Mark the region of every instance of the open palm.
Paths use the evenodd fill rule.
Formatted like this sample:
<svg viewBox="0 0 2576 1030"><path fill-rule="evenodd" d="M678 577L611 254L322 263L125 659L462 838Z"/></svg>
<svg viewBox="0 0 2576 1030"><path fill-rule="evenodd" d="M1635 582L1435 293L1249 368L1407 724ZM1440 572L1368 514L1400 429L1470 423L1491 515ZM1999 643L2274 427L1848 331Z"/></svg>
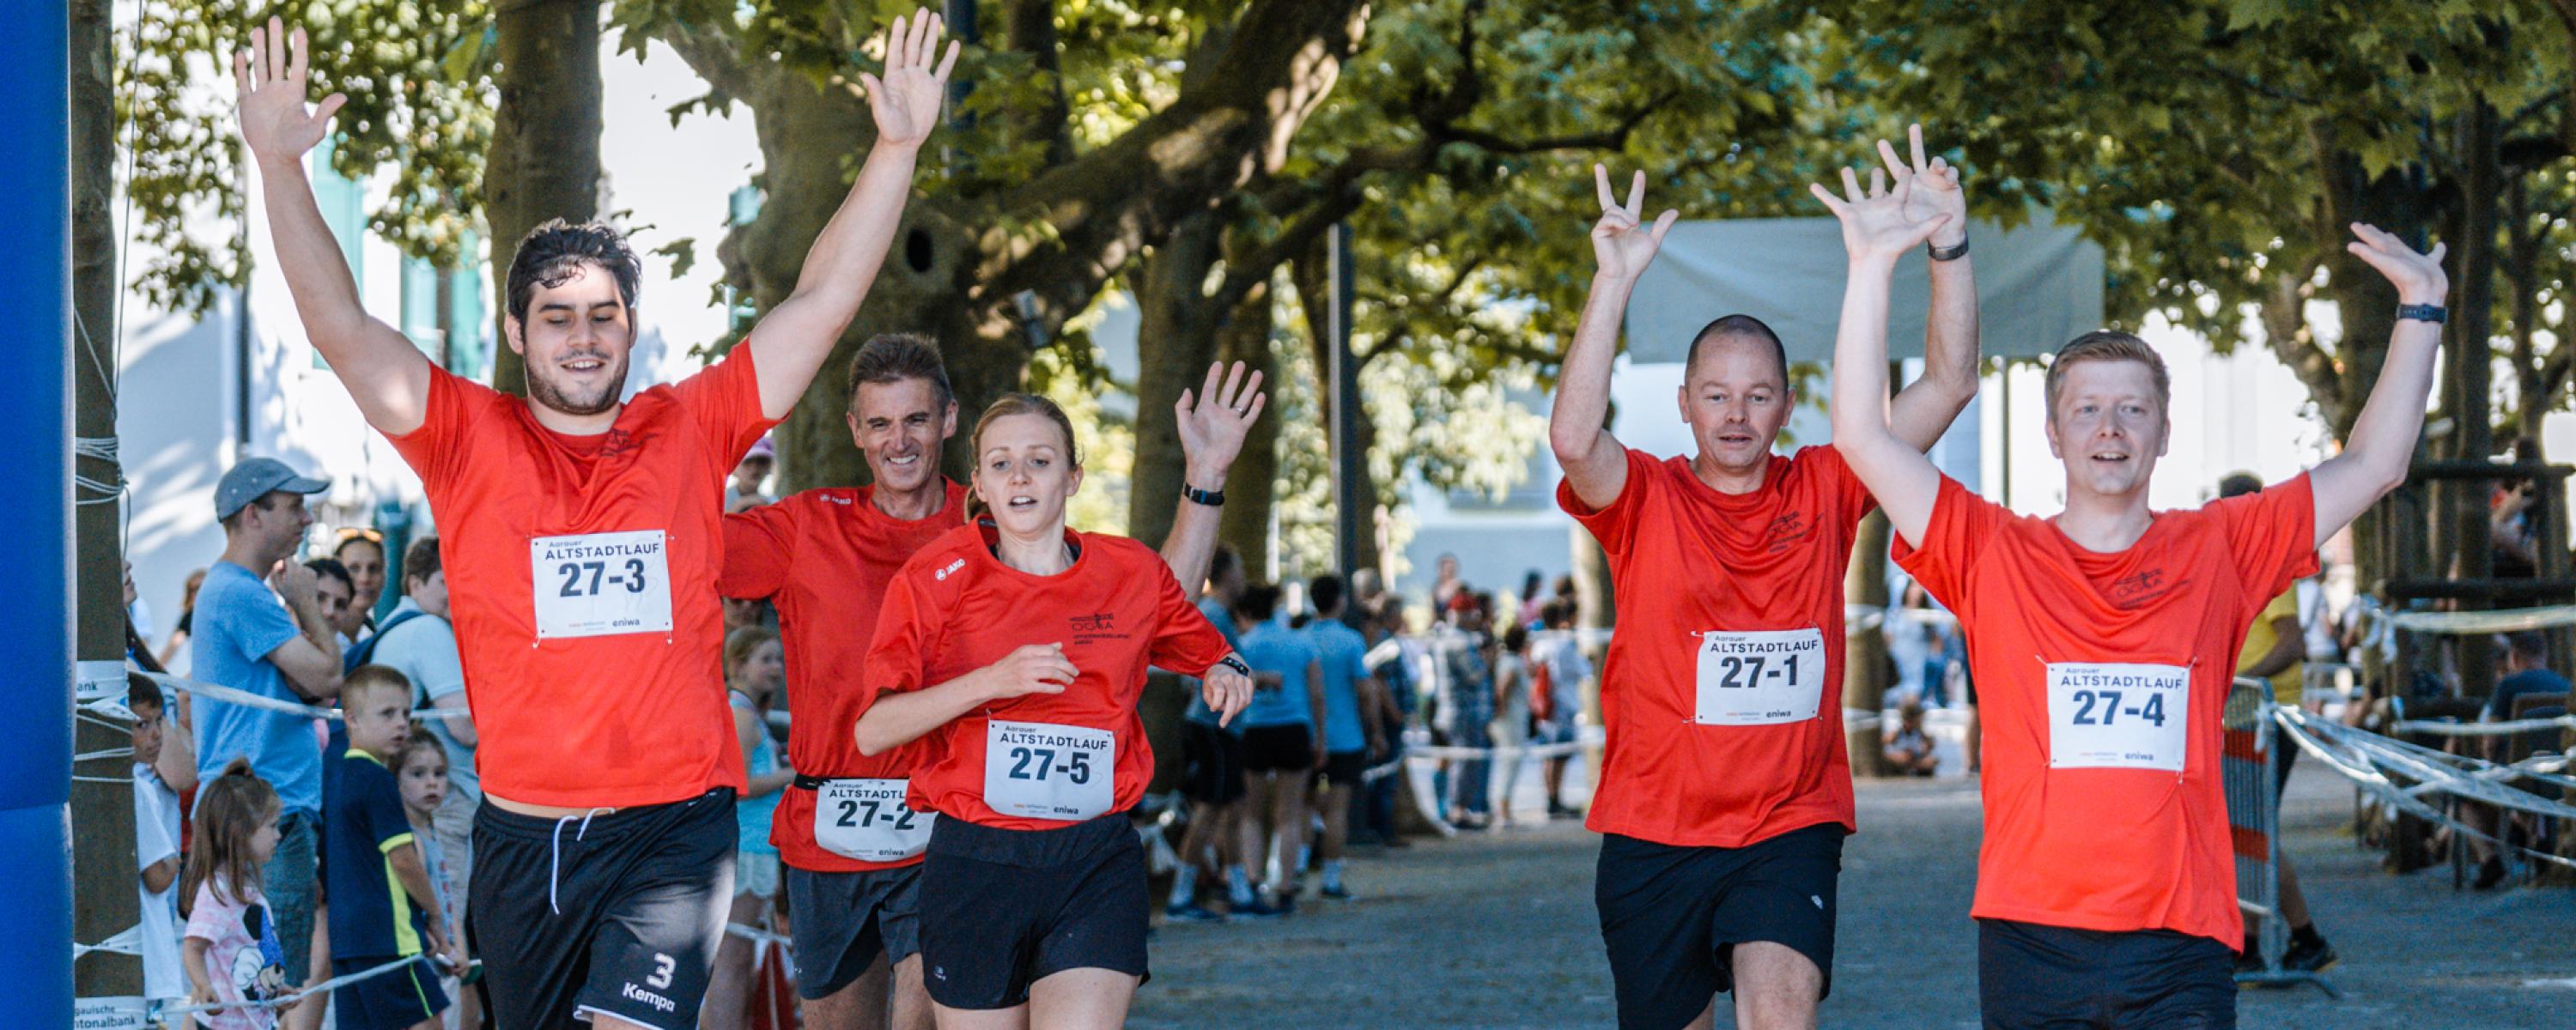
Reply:
<svg viewBox="0 0 2576 1030"><path fill-rule="evenodd" d="M247 48L237 53L233 62L238 94L238 110L245 141L255 156L271 158L297 158L320 142L329 131L331 117L345 102L345 95L335 93L308 109L308 37L301 27L288 34L280 18L272 17L266 26L252 29Z"/></svg>
<svg viewBox="0 0 2576 1030"><path fill-rule="evenodd" d="M1211 364L1201 388L1195 395L1186 388L1174 408L1185 457L1192 466L1213 472L1228 469L1239 455L1250 428L1266 404L1266 395L1260 389L1264 373L1253 369L1246 378L1247 366L1238 360L1229 368L1222 362Z"/></svg>
<svg viewBox="0 0 2576 1030"><path fill-rule="evenodd" d="M937 51L944 30L939 16L917 8L910 16L898 16L884 36L885 70L882 77L864 72L860 76L880 140L898 144L918 144L935 126L945 97L946 83L961 46L952 40L943 57Z"/></svg>
<svg viewBox="0 0 2576 1030"><path fill-rule="evenodd" d="M1596 188L1604 213L1591 232L1599 273L1615 278L1633 279L1639 276L1651 262L1665 236L1678 217L1678 211L1667 210L1649 227L1641 223L1642 199L1646 176L1642 170L1635 173L1626 203L1622 204L1617 200L1604 167L1596 163Z"/></svg>
<svg viewBox="0 0 2576 1030"><path fill-rule="evenodd" d="M1938 156L1927 160L1921 125L1909 125L1910 164L1900 159L1892 145L1883 139L1878 142L1877 148L1888 173L1896 178L1907 193L1905 211L1908 220L1917 221L1946 216L1948 220L1930 239L1936 246L1953 246L1965 240L1967 229L1967 207L1957 168Z"/></svg>
<svg viewBox="0 0 2576 1030"><path fill-rule="evenodd" d="M1810 189L1840 221L1847 252L1853 258L1883 258L1891 260L1924 241L1949 222L1951 215L1939 214L1918 217L1908 210L1913 183L1911 175L1900 175L1894 189L1889 189L1883 169L1872 169L1870 186L1864 193L1852 168L1841 169L1845 192L1840 198L1820 184L1811 184Z"/></svg>
<svg viewBox="0 0 2576 1030"><path fill-rule="evenodd" d="M2441 304L2447 294L2447 275L2441 264L2447 246L2438 243L2428 252L2418 252L2395 235L2357 221L2350 226L2357 240L2347 244L2348 251L2380 272L2396 288L2402 303L2419 304Z"/></svg>

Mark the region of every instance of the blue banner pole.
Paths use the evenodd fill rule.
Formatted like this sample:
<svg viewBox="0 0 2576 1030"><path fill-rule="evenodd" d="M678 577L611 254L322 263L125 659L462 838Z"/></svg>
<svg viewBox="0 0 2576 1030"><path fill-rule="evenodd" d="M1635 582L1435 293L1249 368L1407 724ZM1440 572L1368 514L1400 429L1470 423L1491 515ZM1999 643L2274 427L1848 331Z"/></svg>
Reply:
<svg viewBox="0 0 2576 1030"><path fill-rule="evenodd" d="M68 12L66 0L23 0L17 22L31 31L0 34L0 64L12 69L0 82L0 182L0 224L9 227L10 243L0 256L0 404L0 503L16 560L0 561L0 627L0 723L13 737L0 751L0 928L0 997L10 998L7 1023L61 1028L72 1024L72 916L68 808L73 731L71 413L68 357L71 348Z"/></svg>

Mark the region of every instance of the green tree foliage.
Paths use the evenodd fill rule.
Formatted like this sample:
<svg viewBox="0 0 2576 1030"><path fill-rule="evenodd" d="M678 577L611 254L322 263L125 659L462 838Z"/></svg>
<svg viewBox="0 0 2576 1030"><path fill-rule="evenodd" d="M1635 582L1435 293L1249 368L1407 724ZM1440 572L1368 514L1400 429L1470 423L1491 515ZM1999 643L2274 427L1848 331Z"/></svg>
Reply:
<svg viewBox="0 0 2576 1030"><path fill-rule="evenodd" d="M249 271L239 231L247 179L232 113L231 55L242 46L253 19L276 15L309 30L316 95L347 94L330 156L335 171L355 179L388 169L393 175L387 203L370 213L370 228L410 254L453 267L474 224L475 199L491 127L491 98L481 51L490 17L488 0L284 0L147 0L120 49L117 89L119 126L127 135L134 238L158 256L129 274L136 287L158 306L202 313L214 287L244 285Z"/></svg>
<svg viewBox="0 0 2576 1030"><path fill-rule="evenodd" d="M2344 223L2360 218L2417 236L2459 226L2471 165L2464 119L2481 106L2503 113L2504 130L2483 155L2521 176L2561 164L2568 151L2569 24L2539 0L2415 3L2374 0L2293 4L2270 0L2187 0L2147 5L2087 0L2033 4L1961 0L1932 4L1844 0L1817 5L1818 15L1845 30L1829 63L1852 70L1892 103L1944 120L1978 182L1981 213L2009 218L2042 204L2104 244L2112 265L2107 302L2114 321L2132 325L2155 312L2226 347L2259 336L2304 380L2331 426L2346 428L2375 377L2392 303L2375 277L2343 255ZM2343 341L2321 341L2300 316L2301 302L2322 290L2343 306Z"/></svg>

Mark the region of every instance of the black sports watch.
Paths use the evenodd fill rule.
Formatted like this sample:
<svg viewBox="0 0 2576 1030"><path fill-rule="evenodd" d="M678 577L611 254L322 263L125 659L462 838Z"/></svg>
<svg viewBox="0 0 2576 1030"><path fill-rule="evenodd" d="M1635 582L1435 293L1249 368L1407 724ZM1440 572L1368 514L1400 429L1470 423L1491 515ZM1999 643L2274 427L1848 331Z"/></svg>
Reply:
<svg viewBox="0 0 2576 1030"><path fill-rule="evenodd" d="M2396 317L2400 321L2412 319L2437 324L2446 322L2447 310L2444 306L2431 304L2402 304L2397 308Z"/></svg>
<svg viewBox="0 0 2576 1030"><path fill-rule="evenodd" d="M1934 245L1927 241L1926 246L1930 260L1938 262L1950 261L1966 255L1971 247L1969 241L1963 237L1960 243L1953 247L1945 248Z"/></svg>
<svg viewBox="0 0 2576 1030"><path fill-rule="evenodd" d="M1184 481L1181 490L1181 496L1194 503L1206 506L1222 506L1225 499L1222 490L1210 491L1197 489Z"/></svg>
<svg viewBox="0 0 2576 1030"><path fill-rule="evenodd" d="M1218 665L1233 670L1239 674L1249 677L1252 673L1250 667L1239 658L1231 653L1219 660Z"/></svg>

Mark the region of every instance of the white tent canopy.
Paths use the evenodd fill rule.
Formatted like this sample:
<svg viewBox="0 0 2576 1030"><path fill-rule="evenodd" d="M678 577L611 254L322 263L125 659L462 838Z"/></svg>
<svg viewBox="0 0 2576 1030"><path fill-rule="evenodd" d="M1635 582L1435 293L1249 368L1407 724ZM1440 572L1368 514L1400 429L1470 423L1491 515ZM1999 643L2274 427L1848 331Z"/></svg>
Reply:
<svg viewBox="0 0 2576 1030"><path fill-rule="evenodd" d="M1781 336L1791 362L1830 362L1847 265L1838 223L1832 217L1678 222L1629 302L1626 314L1629 354L1635 362L1680 362L1697 330L1719 316L1742 312L1760 318ZM2105 268L2102 249L2041 213L2015 230L1979 220L1969 230L1980 302L1981 352L1988 356L2029 357L2049 354L2080 333L2101 327ZM1889 343L1890 359L1921 357L1929 299L1927 259L1919 248L1900 262L1893 283Z"/></svg>

